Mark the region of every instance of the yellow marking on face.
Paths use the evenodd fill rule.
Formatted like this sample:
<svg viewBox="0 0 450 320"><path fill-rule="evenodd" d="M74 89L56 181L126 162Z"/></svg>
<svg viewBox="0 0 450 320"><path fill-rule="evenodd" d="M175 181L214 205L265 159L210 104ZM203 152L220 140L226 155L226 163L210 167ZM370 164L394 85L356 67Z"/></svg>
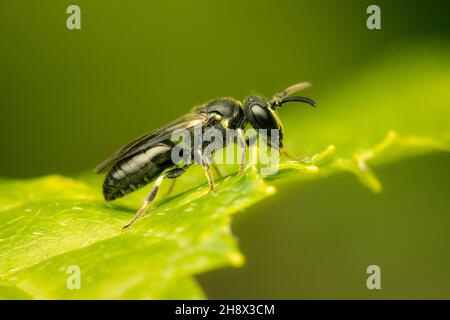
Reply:
<svg viewBox="0 0 450 320"><path fill-rule="evenodd" d="M230 127L229 126L229 120L227 119L223 119L222 121L221 119L221 124L226 128Z"/></svg>

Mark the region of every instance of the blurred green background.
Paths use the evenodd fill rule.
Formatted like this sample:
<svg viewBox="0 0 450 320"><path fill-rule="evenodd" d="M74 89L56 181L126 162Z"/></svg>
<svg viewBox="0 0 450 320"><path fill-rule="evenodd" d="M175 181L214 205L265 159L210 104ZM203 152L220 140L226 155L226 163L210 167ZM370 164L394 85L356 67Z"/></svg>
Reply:
<svg viewBox="0 0 450 320"><path fill-rule="evenodd" d="M101 0L53 1L4 1L0 4L2 49L0 53L1 149L0 176L19 178L55 173L74 175L91 169L118 147L131 139L163 124L188 111L195 105L220 96L242 98L255 91L268 96L291 84L307 79L316 85L307 95L319 101L348 80L356 78L383 55L414 44L434 42L437 46L449 46L449 1L376 1L382 12L382 30L369 31L366 27L366 8L372 1L196 1L146 1L114 2ZM383 182L384 193L373 195L347 175L340 175L306 185L288 184L280 187L277 195L237 216L233 225L248 263L243 268L212 271L198 278L210 298L450 298L450 258L448 249L450 222L448 196L450 172L448 155L438 154L378 167L377 173ZM370 263L382 266L382 290L374 292L365 287L365 269ZM68 31L65 24L67 6L74 3L81 7L82 30ZM287 108L280 117L290 118Z"/></svg>

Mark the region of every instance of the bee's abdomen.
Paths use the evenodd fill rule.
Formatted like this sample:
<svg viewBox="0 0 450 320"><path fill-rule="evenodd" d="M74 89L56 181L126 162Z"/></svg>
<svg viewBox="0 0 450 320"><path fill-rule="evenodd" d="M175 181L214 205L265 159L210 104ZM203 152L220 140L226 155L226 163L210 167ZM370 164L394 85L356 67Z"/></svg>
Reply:
<svg viewBox="0 0 450 320"><path fill-rule="evenodd" d="M164 170L173 165L171 158L171 145L167 144L159 144L131 157L121 160L113 166L105 178L103 186L103 193L105 200L110 201L119 198L140 188L146 185L160 175Z"/></svg>

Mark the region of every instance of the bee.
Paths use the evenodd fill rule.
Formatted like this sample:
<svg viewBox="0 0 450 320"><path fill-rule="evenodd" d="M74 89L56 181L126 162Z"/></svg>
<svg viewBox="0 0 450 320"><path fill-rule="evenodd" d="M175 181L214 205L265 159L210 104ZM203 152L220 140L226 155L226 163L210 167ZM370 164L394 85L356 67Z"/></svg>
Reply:
<svg viewBox="0 0 450 320"><path fill-rule="evenodd" d="M282 143L282 125L275 110L288 102L303 102L315 107L316 103L309 98L291 95L310 86L309 82L302 82L289 87L279 93L275 94L271 100L267 100L260 96L250 96L246 98L243 104L239 101L229 98L223 98L210 101L196 108L190 113L125 145L95 168L96 173L107 173L103 184L103 193L105 201L111 201L124 196L154 181L152 186L141 207L130 222L122 229L127 229L137 221L139 217L145 213L156 196L163 180L177 178L183 174L191 164L187 163L179 164L173 162L171 155L175 144L170 137L176 130L183 129L192 134L196 126L200 125L203 131L214 127L225 135L226 128L235 130L236 135L232 142L237 143L241 151L242 156L240 170L243 171L248 143L245 138L244 129L248 124L255 129L279 129L279 140L275 145L267 135L265 138L267 145L272 146L284 151ZM194 150L198 155L208 181L210 191L214 192L214 179L210 168L215 164L199 150ZM225 145L232 141L225 141ZM290 157L288 153L283 153Z"/></svg>

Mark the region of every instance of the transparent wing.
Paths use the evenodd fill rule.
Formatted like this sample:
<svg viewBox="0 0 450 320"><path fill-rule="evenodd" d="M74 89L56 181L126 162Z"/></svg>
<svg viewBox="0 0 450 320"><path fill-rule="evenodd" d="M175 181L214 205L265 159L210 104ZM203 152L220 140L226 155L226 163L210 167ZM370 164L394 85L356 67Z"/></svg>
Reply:
<svg viewBox="0 0 450 320"><path fill-rule="evenodd" d="M189 131L192 131L196 125L205 125L214 118L204 113L193 113L181 117L165 126L140 137L124 146L118 150L111 156L96 167L95 172L102 173L106 171L116 164L119 161L136 154L165 140L170 139L172 133L176 130L181 129L185 129Z"/></svg>

